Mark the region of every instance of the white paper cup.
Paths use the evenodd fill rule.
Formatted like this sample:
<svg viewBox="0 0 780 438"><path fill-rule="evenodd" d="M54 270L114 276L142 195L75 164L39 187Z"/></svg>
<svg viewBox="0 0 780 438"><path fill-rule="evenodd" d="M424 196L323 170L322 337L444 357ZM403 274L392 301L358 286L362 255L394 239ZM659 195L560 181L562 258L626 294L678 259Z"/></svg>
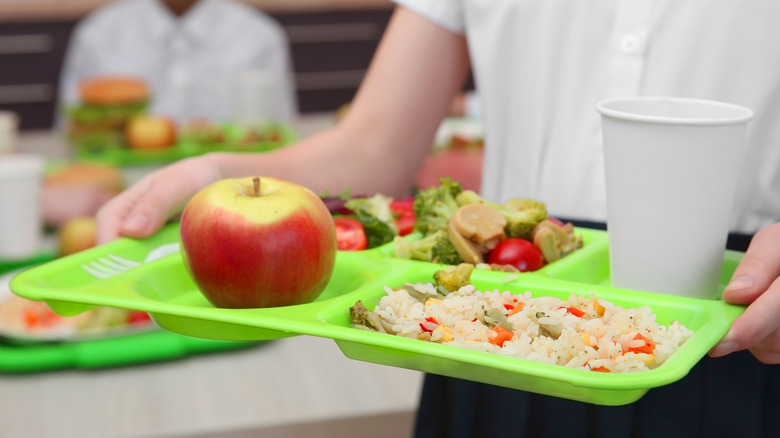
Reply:
<svg viewBox="0 0 780 438"><path fill-rule="evenodd" d="M28 154L6 154L0 156L0 259L7 260L22 260L36 255L42 249L43 229L41 206L41 196L44 166L44 159L38 155Z"/></svg>
<svg viewBox="0 0 780 438"><path fill-rule="evenodd" d="M740 106L719 102L691 99L660 97L638 97L603 101L596 106L602 117L611 280L614 287L709 299L716 298L738 178L743 157L747 123L754 117L751 110Z"/></svg>

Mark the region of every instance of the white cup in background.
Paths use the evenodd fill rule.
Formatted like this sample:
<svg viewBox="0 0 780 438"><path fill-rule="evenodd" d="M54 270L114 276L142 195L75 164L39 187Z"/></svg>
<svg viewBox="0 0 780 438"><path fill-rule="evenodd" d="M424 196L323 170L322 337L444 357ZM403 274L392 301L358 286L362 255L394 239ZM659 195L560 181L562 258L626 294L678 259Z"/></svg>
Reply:
<svg viewBox="0 0 780 438"><path fill-rule="evenodd" d="M42 249L43 231L43 224L41 208L41 195L45 160L40 156L32 154L23 154L12 153L0 155L0 260L21 260L35 256Z"/></svg>
<svg viewBox="0 0 780 438"><path fill-rule="evenodd" d="M17 113L10 111L0 111L0 154L14 152L16 149L16 143L19 126L19 119Z"/></svg>
<svg viewBox="0 0 780 438"><path fill-rule="evenodd" d="M740 106L714 101L665 97L638 97L603 101L596 106L602 116L611 281L614 287L709 299L716 298L738 178L743 158L747 123L754 117L751 110Z"/></svg>

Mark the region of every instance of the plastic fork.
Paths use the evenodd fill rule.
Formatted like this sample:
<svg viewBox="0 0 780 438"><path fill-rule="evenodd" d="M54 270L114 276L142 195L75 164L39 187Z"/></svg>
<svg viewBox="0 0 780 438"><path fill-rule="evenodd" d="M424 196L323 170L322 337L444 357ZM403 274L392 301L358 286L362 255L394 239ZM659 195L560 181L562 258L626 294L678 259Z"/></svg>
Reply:
<svg viewBox="0 0 780 438"><path fill-rule="evenodd" d="M129 270L141 265L161 258L165 256L180 251L179 243L170 243L158 247L149 252L143 262L128 259L112 254L107 254L106 256L85 264L81 266L85 271L94 277L100 279L108 278Z"/></svg>

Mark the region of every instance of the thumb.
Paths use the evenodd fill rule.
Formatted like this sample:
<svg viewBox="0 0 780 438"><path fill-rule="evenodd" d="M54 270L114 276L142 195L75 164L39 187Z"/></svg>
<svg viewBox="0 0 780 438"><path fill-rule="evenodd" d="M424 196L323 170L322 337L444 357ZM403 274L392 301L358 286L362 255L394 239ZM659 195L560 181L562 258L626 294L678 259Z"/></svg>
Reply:
<svg viewBox="0 0 780 438"><path fill-rule="evenodd" d="M150 236L164 224L170 214L166 202L154 193L153 184L144 181L127 190L109 201L100 208L96 215L96 219L98 227L97 234L97 244L103 244L123 236L137 238L142 238Z"/></svg>
<svg viewBox="0 0 780 438"><path fill-rule="evenodd" d="M736 269L730 282L723 292L723 299L729 303L738 304L749 304L756 300L763 292L767 290L773 281L780 276L780 223L776 223L759 231L753 238L742 260Z"/></svg>

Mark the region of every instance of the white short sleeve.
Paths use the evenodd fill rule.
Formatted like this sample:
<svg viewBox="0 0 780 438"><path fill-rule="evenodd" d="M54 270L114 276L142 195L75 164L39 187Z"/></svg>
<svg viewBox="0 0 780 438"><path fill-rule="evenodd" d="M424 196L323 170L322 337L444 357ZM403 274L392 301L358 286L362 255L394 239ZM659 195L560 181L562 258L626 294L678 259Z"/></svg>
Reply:
<svg viewBox="0 0 780 438"><path fill-rule="evenodd" d="M463 33L465 25L463 14L463 6L461 0L394 0L394 2L411 10L427 18L437 24L452 32L459 33Z"/></svg>

